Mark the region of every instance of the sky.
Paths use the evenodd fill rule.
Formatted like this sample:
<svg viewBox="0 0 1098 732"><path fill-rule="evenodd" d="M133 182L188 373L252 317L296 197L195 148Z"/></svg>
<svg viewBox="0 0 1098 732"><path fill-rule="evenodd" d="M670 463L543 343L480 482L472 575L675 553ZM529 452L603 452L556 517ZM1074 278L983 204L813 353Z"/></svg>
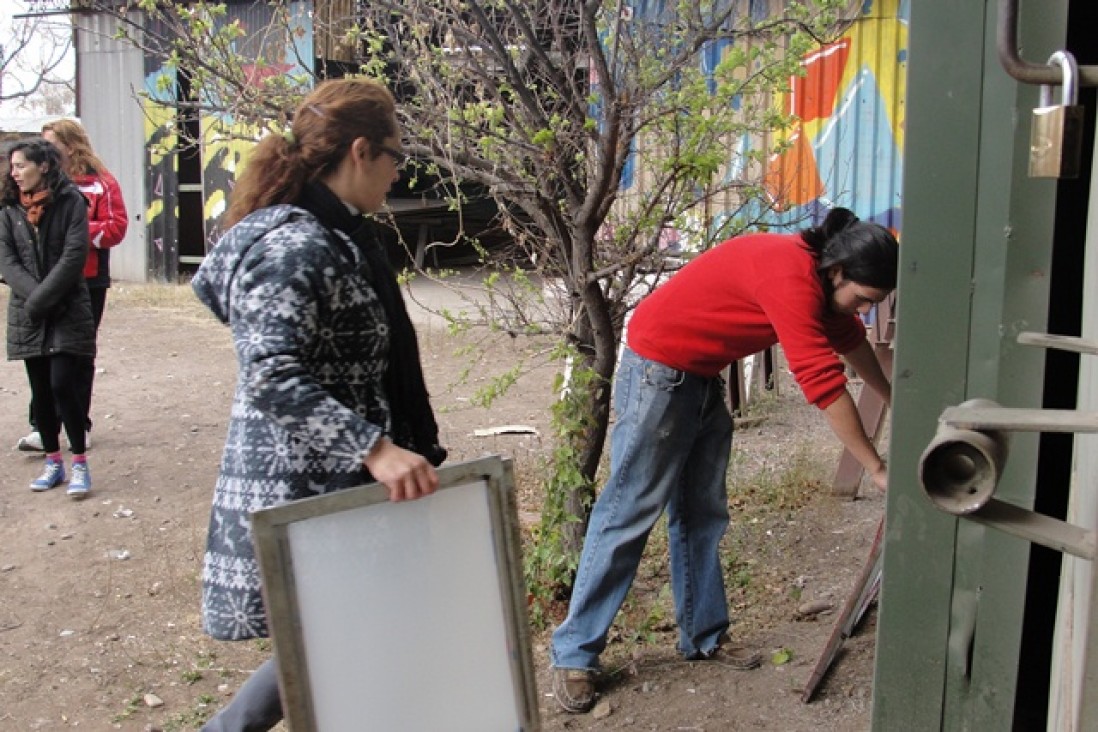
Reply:
<svg viewBox="0 0 1098 732"><path fill-rule="evenodd" d="M51 74L51 78L71 80L75 73L74 54L68 43L71 37L67 15L52 15L35 21L17 20L14 16L27 13L32 3L27 0L0 0L0 42L3 46L0 93L5 99L0 100L0 116L4 117L48 115L43 96L23 100L9 99L17 90L31 88L46 67L67 49L60 63ZM31 42L13 59L8 59L20 37L26 37L28 23L33 23L29 35ZM51 4L68 5L57 0L33 3L36 9ZM71 108L52 113L73 113Z"/></svg>

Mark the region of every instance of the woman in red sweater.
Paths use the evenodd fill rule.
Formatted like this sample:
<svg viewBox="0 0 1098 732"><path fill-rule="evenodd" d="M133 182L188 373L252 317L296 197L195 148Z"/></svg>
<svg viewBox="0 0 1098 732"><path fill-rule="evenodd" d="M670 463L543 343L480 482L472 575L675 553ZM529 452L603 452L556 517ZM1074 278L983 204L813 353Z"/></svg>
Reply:
<svg viewBox="0 0 1098 732"><path fill-rule="evenodd" d="M122 241L128 228L128 216L118 182L95 153L84 128L75 120L61 119L44 124L41 135L59 150L66 173L77 186L88 202L88 220L90 243L84 269L84 274L91 300L95 327L97 332L103 316L107 291L111 283L109 269L110 249ZM87 431L91 430L90 405L94 376L94 359L88 359L80 366L79 387L83 395ZM32 432L18 440L17 448L24 451L41 451L43 447L41 437L34 423L32 403L31 416Z"/></svg>
<svg viewBox="0 0 1098 732"><path fill-rule="evenodd" d="M859 221L850 210L832 209L821 226L793 234L751 234L730 239L697 257L639 304L628 326L627 345L616 375L610 475L592 511L568 615L552 636L553 689L559 704L568 712L585 712L595 704L595 678L609 629L632 583L649 533L663 511L667 509L672 581L680 636L678 648L687 660L719 659L743 670L760 665L758 652L726 643L730 623L718 548L729 521L725 480L731 450L732 428L721 371L733 362L780 342L793 375L808 401L823 410L832 429L882 491L887 483L887 468L863 429L854 401L846 389L844 359L870 387L890 403L890 386L867 340L865 326L859 317L895 289L899 246L890 231L876 224Z"/></svg>

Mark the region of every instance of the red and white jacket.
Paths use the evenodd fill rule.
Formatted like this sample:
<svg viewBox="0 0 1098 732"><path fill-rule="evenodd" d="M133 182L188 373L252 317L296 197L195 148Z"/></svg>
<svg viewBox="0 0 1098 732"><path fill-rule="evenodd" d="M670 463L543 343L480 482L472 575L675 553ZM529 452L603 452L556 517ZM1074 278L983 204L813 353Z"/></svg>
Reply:
<svg viewBox="0 0 1098 732"><path fill-rule="evenodd" d="M88 202L88 214L90 245L84 269L84 275L90 286L106 287L110 285L109 268L109 249L121 242L128 228L128 216L118 181L108 171L103 170L96 174L75 177L74 182Z"/></svg>

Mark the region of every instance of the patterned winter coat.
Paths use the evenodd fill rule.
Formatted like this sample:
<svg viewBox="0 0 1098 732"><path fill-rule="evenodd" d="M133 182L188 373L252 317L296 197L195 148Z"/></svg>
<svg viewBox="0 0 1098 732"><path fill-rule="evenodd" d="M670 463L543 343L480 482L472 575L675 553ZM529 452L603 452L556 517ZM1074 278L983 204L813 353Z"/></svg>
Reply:
<svg viewBox="0 0 1098 732"><path fill-rule="evenodd" d="M296 206L280 205L256 211L235 225L210 252L191 283L197 295L232 332L239 370L227 440L215 489L203 574L203 627L213 637L230 641L269 635L257 562L250 532L250 513L260 508L370 482L361 459L390 428L391 412L383 382L390 350L390 327L377 293L364 273L364 255L340 232L325 228L313 214Z"/></svg>

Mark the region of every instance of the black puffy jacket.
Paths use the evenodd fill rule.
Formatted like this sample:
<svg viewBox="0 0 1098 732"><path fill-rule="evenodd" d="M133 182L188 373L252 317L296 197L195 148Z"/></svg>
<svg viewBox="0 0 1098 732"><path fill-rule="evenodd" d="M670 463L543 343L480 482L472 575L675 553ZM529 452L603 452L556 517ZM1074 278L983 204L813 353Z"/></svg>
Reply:
<svg viewBox="0 0 1098 732"><path fill-rule="evenodd" d="M95 329L90 300L83 273L89 242L86 200L74 186L66 183L56 194L45 210L37 231L30 224L23 209L17 205L7 205L0 209L0 272L11 289L7 318L7 356L12 360L65 353L74 355L95 356Z"/></svg>

